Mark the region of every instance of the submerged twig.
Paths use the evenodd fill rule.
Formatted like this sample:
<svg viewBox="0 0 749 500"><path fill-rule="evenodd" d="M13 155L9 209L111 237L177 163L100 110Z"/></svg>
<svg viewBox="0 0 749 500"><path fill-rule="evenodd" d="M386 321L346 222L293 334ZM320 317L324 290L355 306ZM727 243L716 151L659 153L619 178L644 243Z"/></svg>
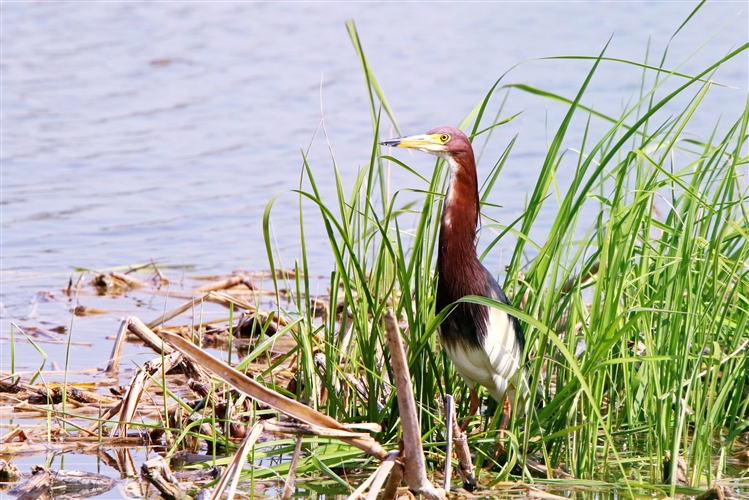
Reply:
<svg viewBox="0 0 749 500"><path fill-rule="evenodd" d="M168 500L188 500L191 498L183 493L176 478L173 475L167 463L163 457L157 455L156 458L146 461L141 468L141 475L158 489L162 497Z"/></svg>
<svg viewBox="0 0 749 500"><path fill-rule="evenodd" d="M114 479L95 473L73 470L49 470L40 467L34 468L35 472L31 479L13 489L9 493L15 496L20 500L57 497L79 498L102 495L112 489L117 484Z"/></svg>

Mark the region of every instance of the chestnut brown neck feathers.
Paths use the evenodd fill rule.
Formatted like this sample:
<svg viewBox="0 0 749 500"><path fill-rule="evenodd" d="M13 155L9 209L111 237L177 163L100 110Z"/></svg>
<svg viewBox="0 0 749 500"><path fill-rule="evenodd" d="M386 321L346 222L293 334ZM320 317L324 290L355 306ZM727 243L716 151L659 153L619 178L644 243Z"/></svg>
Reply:
<svg viewBox="0 0 749 500"><path fill-rule="evenodd" d="M438 313L457 300L467 295L486 295L488 284L486 271L477 256L475 245L476 231L479 215L479 202L478 185L474 154L466 137L468 147L446 157L451 169L451 176L440 225L438 257L438 271L439 275L436 306ZM459 303L443 324L441 331L443 341L449 345L461 343L476 347L482 346L487 332L488 311L485 306L469 303Z"/></svg>

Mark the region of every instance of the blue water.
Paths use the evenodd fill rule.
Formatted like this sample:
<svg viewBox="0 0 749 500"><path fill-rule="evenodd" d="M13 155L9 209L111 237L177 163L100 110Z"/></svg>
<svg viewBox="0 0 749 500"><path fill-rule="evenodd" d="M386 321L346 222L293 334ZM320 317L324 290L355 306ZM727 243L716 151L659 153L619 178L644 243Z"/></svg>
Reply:
<svg viewBox="0 0 749 500"><path fill-rule="evenodd" d="M591 67L591 61L526 61L552 55L598 55L610 39L607 56L643 61L649 44L650 62L659 60L670 38L695 5L691 3L252 3L147 3L3 2L2 11L2 187L2 338L7 339L10 320L22 325L70 323L70 303L60 293L75 268L102 269L154 261L177 269L170 276L267 269L268 265L262 237L262 214L272 194L298 187L303 151L310 147L309 158L325 197L334 196L331 155L319 124L324 114L327 136L346 185L369 159L373 136L364 75L343 23L354 18L366 55L404 134L420 133L439 124L459 124L501 75L522 62L502 81L526 84L573 98ZM543 161L548 144L565 110L564 106L514 90L501 117L523 112L516 120L498 129L478 169L484 177L509 139L520 134L491 201L504 207L489 214L505 224L519 216ZM694 74L749 39L746 3L709 2L672 42L664 67ZM745 55L722 67L712 78L730 87L714 87L691 123L690 133L706 138L721 115L725 126L736 118L747 97L747 59ZM582 102L614 116L637 95L641 69L604 62ZM299 255L297 196L289 194L278 198L272 213L273 228L283 263L290 267ZM313 271L325 275L332 261L323 230L311 219L306 236ZM116 319L80 318L76 324L93 343L116 332ZM426 176L435 163L431 156L405 153L397 155ZM415 177L393 170L391 187L424 188ZM499 270L515 240L509 240L488 259ZM165 303L137 304L149 318L161 313ZM578 146L583 127L570 130L566 146ZM391 125L384 119L382 137L390 136ZM7 364L7 342L1 343L2 361ZM60 349L50 356L61 364ZM713 35L708 44L689 59Z"/></svg>
<svg viewBox="0 0 749 500"><path fill-rule="evenodd" d="M458 125L501 75L513 68L503 82L528 84L572 99L593 63L589 61L527 61L553 55L598 55L610 39L606 55L640 61L659 62L669 40L695 4L683 2L312 3L106 2L1 2L0 7L0 297L1 303L0 373L10 372L10 326L73 327L73 341L92 343L94 348L74 345L69 360L72 380L90 379L92 372L73 371L104 366L122 314L136 314L148 322L182 299L133 294L125 298L67 297L61 291L76 268L105 269L154 261L165 267L176 291L184 276L268 269L260 221L271 195L298 187L303 150L307 150L324 196L333 197L331 146L346 186L370 156L373 132L362 70L343 23L354 18L367 57L404 134L421 133L436 125ZM513 90L501 117L523 112L515 121L497 129L478 169L484 177L509 140L518 133L518 139L490 202L504 206L487 214L505 224L521 215L565 106ZM693 75L749 39L747 2L710 2L672 41L664 67ZM720 68L712 79L729 87L713 87L690 124L689 134L706 139L720 116L722 130L735 120L747 97L748 64L746 54ZM638 95L641 69L603 62L582 102L614 117ZM274 234L283 262L290 267L299 255L297 196L289 194L279 197L272 212ZM325 275L333 263L323 230L309 216L306 237L312 271ZM27 380L44 360L28 342L16 342L16 368ZM60 379L66 358L66 343L45 344L47 380ZM73 455L64 466L117 476L117 472L89 456ZM133 364L154 356L137 344L125 345L123 376L128 376ZM433 157L398 152L397 156L426 176L434 164ZM109 315L74 318L69 311L77 303L115 310ZM424 188L415 177L393 170L391 189ZM509 238L488 257L490 268L500 269L515 241ZM579 146L585 116L571 128L564 147ZM553 212L540 217L537 236L541 239ZM23 472L42 459L17 460ZM602 122L592 120L593 134L607 130ZM570 170L560 170L559 182L563 189ZM392 126L384 119L382 137L389 137ZM323 115L328 136L316 131ZM680 82L672 78L660 96ZM113 489L108 498L123 496Z"/></svg>

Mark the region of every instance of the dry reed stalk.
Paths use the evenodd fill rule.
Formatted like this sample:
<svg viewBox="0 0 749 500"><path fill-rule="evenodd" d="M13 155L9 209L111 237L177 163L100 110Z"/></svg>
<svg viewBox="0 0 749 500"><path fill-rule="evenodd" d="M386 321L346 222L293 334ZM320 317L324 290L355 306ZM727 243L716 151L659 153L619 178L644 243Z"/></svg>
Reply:
<svg viewBox="0 0 749 500"><path fill-rule="evenodd" d="M118 419L119 423L110 436L126 436L129 424L133 419L139 402L143 394L148 388L154 384L153 379L159 379L182 361L182 354L178 352L172 353L161 358L157 358L145 363L142 369L134 375L123 401L122 407Z"/></svg>
<svg viewBox="0 0 749 500"><path fill-rule="evenodd" d="M299 457L301 453L301 449L303 441L303 436L298 436L296 443L295 448L289 468L289 472L284 485L282 500L289 500L294 491L296 475L296 471Z"/></svg>
<svg viewBox="0 0 749 500"><path fill-rule="evenodd" d="M149 287L151 283L132 276L131 275L118 272L111 272L110 275L128 284L129 286L134 288Z"/></svg>
<svg viewBox="0 0 749 500"><path fill-rule="evenodd" d="M388 454L388 456L382 463L378 469L369 489L366 500L376 500L377 496L378 495L390 473L397 462L396 462L401 452L393 451Z"/></svg>
<svg viewBox="0 0 749 500"><path fill-rule="evenodd" d="M164 323L194 307L196 305L203 301L209 294L202 294L199 296L194 298L190 301L186 302L164 314L158 318L148 323L146 326L152 330L158 327L162 327Z"/></svg>
<svg viewBox="0 0 749 500"><path fill-rule="evenodd" d="M161 338L157 335L149 328L137 317L129 317L124 320L128 322L128 330L137 336L153 350L157 353L171 354L175 350L170 346L162 342Z"/></svg>
<svg viewBox="0 0 749 500"><path fill-rule="evenodd" d="M201 367L215 375L237 390L285 414L310 425L346 432L346 437L338 438L381 460L387 455L385 449L376 441L368 435L364 437L358 434L350 432L338 421L303 404L291 399L261 385L247 376L213 357L179 336L160 330L159 334L168 342Z"/></svg>
<svg viewBox="0 0 749 500"><path fill-rule="evenodd" d="M476 486L475 468L473 464L470 451L465 434L458 425L454 402L451 395L445 395L445 410L449 418L447 418L448 432L448 443L452 443L455 448L455 452L458 459L459 466L457 470L459 475L463 481L465 490L472 491ZM445 489L449 491L450 477L447 473L447 465L446 463ZM449 451L447 455L447 460L451 461L451 454Z"/></svg>
<svg viewBox="0 0 749 500"><path fill-rule="evenodd" d="M10 442L16 439L23 441L28 439L27 433L27 429L22 428L18 426L7 432L7 433L0 437L0 443L5 443Z"/></svg>
<svg viewBox="0 0 749 500"><path fill-rule="evenodd" d="M247 456L254 446L255 443L262 433L264 429L264 422L258 421L251 429L235 453L231 462L227 467L218 483L209 496L209 500L219 500L222 496L224 491L229 483L231 477L231 486L227 494L228 500L232 500Z"/></svg>
<svg viewBox="0 0 749 500"><path fill-rule="evenodd" d="M404 479L409 488L431 500L446 499L446 493L444 489L434 487L427 477L419 423L407 359L397 323L390 309L385 314L386 339L391 352L391 364L394 374L398 405L401 419L404 446L403 457L405 464Z"/></svg>
<svg viewBox="0 0 749 500"><path fill-rule="evenodd" d="M65 436L65 441L68 443L92 443L103 446L137 446L141 445L143 441L141 437L137 436L133 437L126 437L128 436L118 437L94 436L88 435L90 436Z"/></svg>
<svg viewBox="0 0 749 500"><path fill-rule="evenodd" d="M565 497L549 493L540 489L529 486L527 490L527 497L531 499L556 500L567 500L567 497Z"/></svg>
<svg viewBox="0 0 749 500"><path fill-rule="evenodd" d="M444 394L444 404L443 408L445 416L446 430L446 443L445 462L443 488L446 492L449 492L452 478L452 453L453 439L454 403L453 398L451 394Z"/></svg>
<svg viewBox="0 0 749 500"><path fill-rule="evenodd" d="M108 365L105 370L108 375L112 375L116 373L119 368L120 359L122 350L130 322L129 323L130 318L129 317L122 320L117 334Z"/></svg>
<svg viewBox="0 0 749 500"><path fill-rule="evenodd" d="M345 500L359 500L364 496L363 494L370 486L373 483L380 471L387 462L387 457L375 471L375 472L368 477L360 484L358 488L351 493ZM392 468L392 464L391 466L388 468ZM395 452L396 454L399 452Z"/></svg>
<svg viewBox="0 0 749 500"><path fill-rule="evenodd" d="M270 313L257 310L256 306L243 298L228 293L217 291L209 293L208 298L213 301L223 304L228 308L233 305L245 310L251 315L259 315L259 316L267 319ZM275 313L271 321L276 323L276 328L286 326L290 323L287 319Z"/></svg>
<svg viewBox="0 0 749 500"><path fill-rule="evenodd" d="M269 419L264 421L266 430L271 432L300 435L310 435L334 438L341 438L358 437L365 438L369 436L367 433L357 433L346 430L342 431L337 429L331 429L314 425L295 423L297 422L282 422L275 419Z"/></svg>
<svg viewBox="0 0 749 500"><path fill-rule="evenodd" d="M228 308L236 306L249 312L256 312L256 306L243 298L233 296L225 292L217 291L208 292L208 299L222 304Z"/></svg>
<svg viewBox="0 0 749 500"><path fill-rule="evenodd" d="M400 484L403 482L404 472L404 467L401 461L396 460L393 468L390 474L381 500L393 500L396 498Z"/></svg>
<svg viewBox="0 0 749 500"><path fill-rule="evenodd" d="M88 431L93 431L99 428L103 422L107 421L115 415L122 407L122 400L118 404L109 409L99 418L93 421L86 429Z"/></svg>
<svg viewBox="0 0 749 500"><path fill-rule="evenodd" d="M123 321L127 324L128 330L135 334L149 346L158 353L170 354L174 352L173 348L163 342L160 337L145 325L136 317L128 317ZM181 361L183 370L188 380L188 384L193 383L199 386L208 386L210 383L210 379L199 366L194 363L189 359L184 359Z"/></svg>
<svg viewBox="0 0 749 500"><path fill-rule="evenodd" d="M253 291L254 287L249 276L242 274L237 274L225 279L217 281L195 288L195 291L202 292L207 292L227 289L238 285L243 284Z"/></svg>
<svg viewBox="0 0 749 500"><path fill-rule="evenodd" d="M69 420L59 416L55 417L60 421L69 426L77 428L80 431L87 434L91 437L94 437L98 439L98 435L94 432L86 429L80 426ZM68 437L66 437L67 441Z"/></svg>

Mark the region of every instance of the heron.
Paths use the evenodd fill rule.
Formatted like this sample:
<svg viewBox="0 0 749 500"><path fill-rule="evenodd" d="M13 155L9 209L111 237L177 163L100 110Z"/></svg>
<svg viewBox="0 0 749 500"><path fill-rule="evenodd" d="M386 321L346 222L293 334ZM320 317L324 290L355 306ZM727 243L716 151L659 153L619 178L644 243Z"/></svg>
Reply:
<svg viewBox="0 0 749 500"><path fill-rule="evenodd" d="M475 244L480 212L477 172L474 153L471 142L462 131L454 127L442 126L430 130L424 134L393 139L380 142L383 146L414 149L442 157L450 167L450 178L441 216L437 264L438 275L436 310L438 314L466 295L484 296L505 304L511 304L502 288L478 258ZM522 372L525 337L518 319L514 316L496 308L469 302L458 302L438 329L441 344L460 375L470 387L477 383L486 388L491 396L502 406L505 395L508 400L505 410L509 418L509 402L515 400L515 393Z"/></svg>

